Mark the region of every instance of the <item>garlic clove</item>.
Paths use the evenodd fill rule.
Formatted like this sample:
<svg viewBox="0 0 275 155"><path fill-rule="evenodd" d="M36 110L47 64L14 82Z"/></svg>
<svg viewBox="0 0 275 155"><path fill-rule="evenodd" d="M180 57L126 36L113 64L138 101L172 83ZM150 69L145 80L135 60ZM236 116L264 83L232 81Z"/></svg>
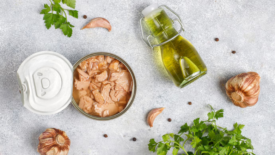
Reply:
<svg viewBox="0 0 275 155"><path fill-rule="evenodd" d="M92 19L88 24L84 26L81 30L88 28L91 28L100 27L108 29L109 33L110 32L112 28L109 21L106 19L101 17L97 17L97 18Z"/></svg>
<svg viewBox="0 0 275 155"><path fill-rule="evenodd" d="M67 155L70 147L70 141L68 137L65 132L58 129L50 128L43 132L39 137L39 142L37 151L42 155Z"/></svg>
<svg viewBox="0 0 275 155"><path fill-rule="evenodd" d="M52 147L47 153L46 155L56 155L58 152L58 148L56 147Z"/></svg>
<svg viewBox="0 0 275 155"><path fill-rule="evenodd" d="M236 106L239 106L243 108L248 106L252 106L256 104L258 100L258 98L260 91L260 76L255 72L250 72L246 73L243 73L233 77L227 81L226 86L226 92L229 97Z"/></svg>
<svg viewBox="0 0 275 155"><path fill-rule="evenodd" d="M52 145L50 144L54 143L54 139L52 138L47 138L43 139L40 139L40 143L44 143L42 144L46 146L48 145Z"/></svg>
<svg viewBox="0 0 275 155"><path fill-rule="evenodd" d="M153 128L153 123L155 119L165 108L161 107L163 108L157 108L150 111L147 117L147 122L151 128L152 126Z"/></svg>

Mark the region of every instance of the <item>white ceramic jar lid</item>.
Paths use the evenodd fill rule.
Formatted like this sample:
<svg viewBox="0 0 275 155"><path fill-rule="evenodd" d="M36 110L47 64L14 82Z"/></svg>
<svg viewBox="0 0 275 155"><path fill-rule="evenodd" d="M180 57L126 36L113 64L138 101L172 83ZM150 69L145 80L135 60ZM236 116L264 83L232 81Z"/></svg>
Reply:
<svg viewBox="0 0 275 155"><path fill-rule="evenodd" d="M67 107L70 103L72 98L73 78L73 67L69 61L63 56L55 52L47 51L43 51L34 54L28 57L20 66L17 72L18 75L22 98L25 107L29 110L35 113L45 115L53 114L61 111Z"/></svg>

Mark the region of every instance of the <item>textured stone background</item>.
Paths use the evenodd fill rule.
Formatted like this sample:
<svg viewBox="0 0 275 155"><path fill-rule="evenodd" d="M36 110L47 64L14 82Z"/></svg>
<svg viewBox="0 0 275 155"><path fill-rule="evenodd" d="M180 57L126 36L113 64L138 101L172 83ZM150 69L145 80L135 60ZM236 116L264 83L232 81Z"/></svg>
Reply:
<svg viewBox="0 0 275 155"><path fill-rule="evenodd" d="M246 124L243 134L252 139L256 154L263 155L274 154L275 150L275 114L275 106L274 102L275 86L275 0L176 0L172 1L160 0L121 0L117 1L111 0L100 1L96 0L77 0L76 8L79 12L80 19L70 18L71 23L75 25L73 37L69 38L65 37L60 31L53 28L46 30L40 12L47 0L1 0L0 11L0 60L1 64L0 71L0 155L35 155L39 134L47 128L53 127L65 130L71 139L70 155L149 155L154 153L148 152L147 145L150 138L160 139L162 134L169 132L177 132L180 126L186 122L190 123L196 117L205 118L208 111L207 104L211 104L217 109L221 108L225 109L225 117L217 122L221 126L227 126L230 130L235 122ZM66 56L72 64L87 54L101 51L113 53L120 56L128 62L135 73L138 85L137 94L134 104L126 114L115 120L103 122L91 120L82 115L71 105L63 111L57 114L48 116L40 116L32 113L23 107L18 90L16 72L22 61L32 54L44 50L54 51ZM141 39L139 33L139 14L142 9L152 3L166 4L179 13L183 20L185 29L184 36L194 44L204 60L209 70L208 74L194 83L182 89L175 87L167 77L162 75L160 69L154 62L154 54ZM225 93L224 84L231 76L248 71L257 71L261 76L261 91L258 104L253 107L242 109L235 106L229 101ZM101 28L82 31L79 29L91 19L100 16L107 18L111 23L113 28L110 33ZM151 108L166 107L164 111L156 120L153 128L149 128L145 121L146 114ZM110 136L106 139L102 136L105 132ZM134 142L129 139L135 136L138 140ZM188 105L187 101L193 101L193 106ZM214 41L215 37L221 38L219 42ZM167 118L172 118L172 123L167 122ZM85 13L89 19L81 18ZM237 54L232 54L230 50L236 50Z"/></svg>

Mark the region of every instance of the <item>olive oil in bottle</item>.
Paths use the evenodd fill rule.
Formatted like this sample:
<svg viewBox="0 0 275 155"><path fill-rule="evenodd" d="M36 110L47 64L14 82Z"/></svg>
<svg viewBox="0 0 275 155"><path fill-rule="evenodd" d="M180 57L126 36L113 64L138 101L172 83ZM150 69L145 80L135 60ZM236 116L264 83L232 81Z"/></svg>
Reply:
<svg viewBox="0 0 275 155"><path fill-rule="evenodd" d="M144 16L142 20L143 24L146 29L154 39L154 44L158 44L158 46L154 46L154 52L160 52L161 60L164 65L164 67L175 84L177 86L181 88L194 81L200 77L206 74L207 69L204 63L196 50L191 43L180 35L178 33L174 27L173 22L166 13L164 9L155 5L151 5L142 12Z"/></svg>

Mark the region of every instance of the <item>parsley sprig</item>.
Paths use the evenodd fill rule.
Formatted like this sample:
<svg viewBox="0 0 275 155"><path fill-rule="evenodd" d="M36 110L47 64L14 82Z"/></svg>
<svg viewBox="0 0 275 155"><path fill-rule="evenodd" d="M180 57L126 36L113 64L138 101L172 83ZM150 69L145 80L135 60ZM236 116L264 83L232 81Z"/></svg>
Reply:
<svg viewBox="0 0 275 155"><path fill-rule="evenodd" d="M152 152L156 152L159 155L166 155L169 150L173 148L172 155L177 155L179 150L183 150L184 155L255 155L253 152L253 147L250 139L245 137L241 135L244 125L236 123L234 124L234 128L231 132L225 128L216 125L216 121L220 118L222 118L224 110L222 109L215 111L211 105L210 106L211 110L208 114L208 120L202 121L198 118L193 121L193 125L188 126L186 122L182 127L178 133L179 134L169 133L162 136L163 141L157 142L153 139L151 139L148 145L148 149ZM194 152L187 152L185 148L187 142L190 142L190 144L195 151ZM185 139L184 140L183 135L185 135Z"/></svg>
<svg viewBox="0 0 275 155"><path fill-rule="evenodd" d="M76 10L65 9L61 7L60 3L66 4L69 7L75 9L75 6L76 0L48 0L50 1L50 5L46 4L44 4L44 8L45 9L41 10L40 14L44 14L44 18L46 28L48 29L53 25L55 26L55 30L56 29L60 28L65 36L70 37L72 36L72 28L74 27L67 19L67 15L66 10L69 14L69 15L75 18L78 18L78 11Z"/></svg>

